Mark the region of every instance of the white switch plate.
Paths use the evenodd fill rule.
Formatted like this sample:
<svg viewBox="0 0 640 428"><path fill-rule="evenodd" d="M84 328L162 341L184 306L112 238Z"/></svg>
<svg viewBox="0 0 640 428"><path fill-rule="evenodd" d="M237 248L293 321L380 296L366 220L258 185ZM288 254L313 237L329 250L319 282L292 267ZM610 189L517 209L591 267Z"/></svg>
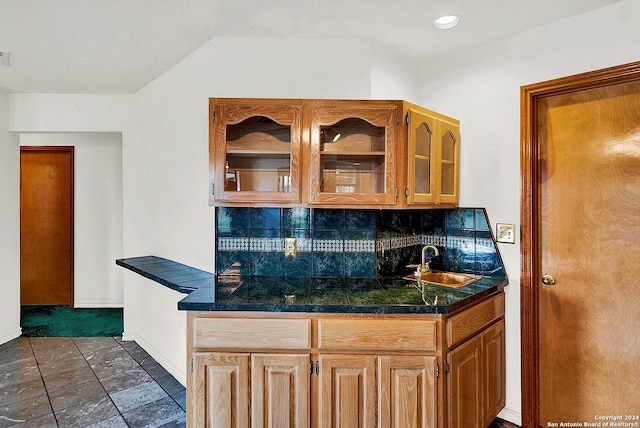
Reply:
<svg viewBox="0 0 640 428"><path fill-rule="evenodd" d="M515 224L501 223L496 223L496 238L497 242L506 243L515 243L515 231L516 229Z"/></svg>

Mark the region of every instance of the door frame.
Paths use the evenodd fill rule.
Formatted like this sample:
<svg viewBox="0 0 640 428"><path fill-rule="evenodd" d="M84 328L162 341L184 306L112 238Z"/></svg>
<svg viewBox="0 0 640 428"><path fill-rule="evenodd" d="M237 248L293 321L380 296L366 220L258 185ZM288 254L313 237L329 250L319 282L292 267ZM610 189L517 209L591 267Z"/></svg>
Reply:
<svg viewBox="0 0 640 428"><path fill-rule="evenodd" d="M75 227L75 215L74 211L75 207L75 194L74 171L75 167L74 150L74 146L20 146L20 152L44 152L48 151L53 152L67 153L69 155L70 165L70 222L71 223L70 228L70 274L69 307L73 308L75 305L74 299L75 293L75 278L74 280L75 262L74 231ZM20 216L22 219L22 204L20 204ZM22 189L22 182L20 182L20 186Z"/></svg>
<svg viewBox="0 0 640 428"><path fill-rule="evenodd" d="M520 150L521 186L521 266L520 287L521 309L521 337L522 427L539 427L539 357L538 346L540 330L538 314L539 304L538 285L541 280L540 276L541 256L538 245L541 238L538 220L540 211L540 190L539 146L537 138L537 119L538 101L547 97L633 81L640 80L640 62L626 64L529 85L521 87L520 99L521 103L521 145Z"/></svg>

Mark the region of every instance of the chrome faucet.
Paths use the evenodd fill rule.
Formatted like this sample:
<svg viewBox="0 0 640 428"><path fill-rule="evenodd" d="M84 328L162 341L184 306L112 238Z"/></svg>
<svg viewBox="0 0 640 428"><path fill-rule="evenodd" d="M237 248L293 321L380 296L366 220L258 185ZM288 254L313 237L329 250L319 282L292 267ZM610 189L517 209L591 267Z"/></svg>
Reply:
<svg viewBox="0 0 640 428"><path fill-rule="evenodd" d="M433 245L427 245L422 248L421 255L421 259L420 272L429 272L430 270L430 265L431 261L425 262L426 252L427 250L431 248L434 252L434 256L439 256L439 252L437 248Z"/></svg>

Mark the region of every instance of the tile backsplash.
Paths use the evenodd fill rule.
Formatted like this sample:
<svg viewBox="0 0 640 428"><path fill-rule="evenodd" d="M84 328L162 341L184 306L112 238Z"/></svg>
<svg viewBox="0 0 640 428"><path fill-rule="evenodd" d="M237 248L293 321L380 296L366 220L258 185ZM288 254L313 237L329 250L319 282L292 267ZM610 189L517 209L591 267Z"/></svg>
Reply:
<svg viewBox="0 0 640 428"><path fill-rule="evenodd" d="M483 275L503 274L502 263L492 235L484 208L435 209L431 210L372 210L293 208L250 208L216 207L216 273L258 276L307 277L371 277L407 274L411 271L406 265L420 262L420 249L429 243L439 248L441 256L433 258L432 269L473 272ZM296 238L297 253L296 257L284 257L284 238Z"/></svg>

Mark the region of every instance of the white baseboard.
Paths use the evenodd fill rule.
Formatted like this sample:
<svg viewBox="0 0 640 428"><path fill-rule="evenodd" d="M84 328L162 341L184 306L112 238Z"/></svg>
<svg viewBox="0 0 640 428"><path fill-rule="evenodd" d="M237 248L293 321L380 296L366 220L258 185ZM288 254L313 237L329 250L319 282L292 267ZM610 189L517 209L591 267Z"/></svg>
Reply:
<svg viewBox="0 0 640 428"><path fill-rule="evenodd" d="M3 344L8 342L22 335L22 330L20 327L19 329L0 337L0 344Z"/></svg>
<svg viewBox="0 0 640 428"><path fill-rule="evenodd" d="M94 302L74 302L74 308L122 308L124 307L123 303L114 303Z"/></svg>
<svg viewBox="0 0 640 428"><path fill-rule="evenodd" d="M129 333L125 331L122 336L122 341L135 341L140 346L153 358L162 366L177 380L184 386L186 386L186 362L184 367L179 368L160 353L158 350L135 333Z"/></svg>
<svg viewBox="0 0 640 428"><path fill-rule="evenodd" d="M504 408L498 415L498 417L504 420L520 426L522 425L522 414L519 412L517 412L507 408Z"/></svg>

